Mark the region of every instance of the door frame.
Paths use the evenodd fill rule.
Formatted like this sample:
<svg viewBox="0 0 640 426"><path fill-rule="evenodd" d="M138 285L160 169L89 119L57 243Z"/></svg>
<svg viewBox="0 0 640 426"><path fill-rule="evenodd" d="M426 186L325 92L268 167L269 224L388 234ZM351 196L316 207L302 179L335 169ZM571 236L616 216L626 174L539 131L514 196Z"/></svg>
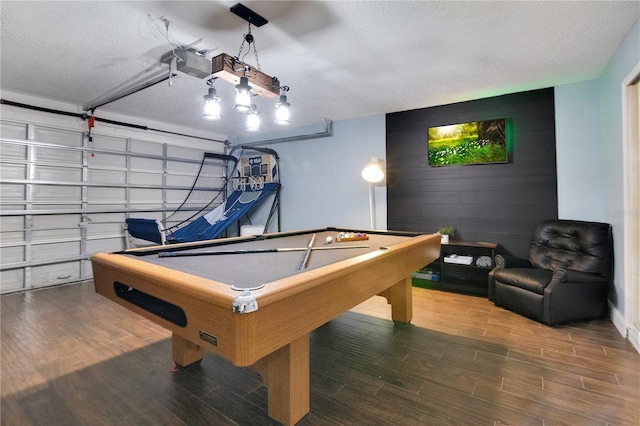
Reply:
<svg viewBox="0 0 640 426"><path fill-rule="evenodd" d="M638 260L640 256L640 202L638 194L640 194L640 65L639 62L622 82L623 141L624 189L624 255L625 325L628 339L640 353L640 267Z"/></svg>

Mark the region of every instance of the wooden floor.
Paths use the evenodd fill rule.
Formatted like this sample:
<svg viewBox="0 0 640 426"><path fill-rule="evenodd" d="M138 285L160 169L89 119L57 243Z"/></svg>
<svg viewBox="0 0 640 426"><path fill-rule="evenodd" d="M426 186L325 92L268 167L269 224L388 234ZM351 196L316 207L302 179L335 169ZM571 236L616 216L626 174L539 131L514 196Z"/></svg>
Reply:
<svg viewBox="0 0 640 426"><path fill-rule="evenodd" d="M552 329L499 308L484 298L414 288L414 319L411 325L400 325L388 320L391 311L383 298L375 297L317 330L311 336L311 412L298 424L305 425L587 425L640 425L640 355L618 333L608 319ZM274 425L266 413L266 393L259 376L250 369L238 368L208 353L201 364L172 373L169 332L93 293L92 282L1 296L1 424L7 425Z"/></svg>

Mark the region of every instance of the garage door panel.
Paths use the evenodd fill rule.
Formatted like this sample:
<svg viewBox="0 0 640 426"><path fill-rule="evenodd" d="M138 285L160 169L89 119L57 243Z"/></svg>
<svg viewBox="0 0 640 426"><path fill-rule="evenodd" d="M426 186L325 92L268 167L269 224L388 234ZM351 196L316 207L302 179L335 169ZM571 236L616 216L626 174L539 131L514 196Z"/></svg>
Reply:
<svg viewBox="0 0 640 426"><path fill-rule="evenodd" d="M125 222L126 214L122 212L116 213L93 213L87 216L88 218L88 223L89 227L100 224L105 223L117 223L124 224ZM123 208L124 206L118 206Z"/></svg>
<svg viewBox="0 0 640 426"><path fill-rule="evenodd" d="M88 160L89 167L98 167L117 168L126 169L126 158L124 155L110 154L98 152L90 154Z"/></svg>
<svg viewBox="0 0 640 426"><path fill-rule="evenodd" d="M81 233L80 223L81 219L81 215L38 215L33 218L33 222L32 241L34 242L73 238L80 239Z"/></svg>
<svg viewBox="0 0 640 426"><path fill-rule="evenodd" d="M1 240L3 243L19 241L23 241L24 237L25 220L23 216L2 216L0 219L0 230Z"/></svg>
<svg viewBox="0 0 640 426"><path fill-rule="evenodd" d="M14 164L4 164L0 169L0 178L3 180L19 180L26 179L27 175L27 169L26 165ZM2 152L3 157L5 152Z"/></svg>
<svg viewBox="0 0 640 426"><path fill-rule="evenodd" d="M178 205L183 203L190 191L186 190L168 190L166 191L167 203L170 204L176 204Z"/></svg>
<svg viewBox="0 0 640 426"><path fill-rule="evenodd" d="M126 183L126 171L120 171L97 169L90 169L88 172L88 178L89 182L95 183L114 184L122 184Z"/></svg>
<svg viewBox="0 0 640 426"><path fill-rule="evenodd" d="M172 174L180 174L184 175L191 176L191 181L193 182L198 173L199 167L200 169L200 164L192 163L184 163L172 161L167 161L167 171Z"/></svg>
<svg viewBox="0 0 640 426"><path fill-rule="evenodd" d="M164 169L163 161L158 159L138 157L132 157L130 162L132 171L141 171L162 172Z"/></svg>
<svg viewBox="0 0 640 426"><path fill-rule="evenodd" d="M77 228L69 228L51 229L32 231L32 242L37 243L41 241L49 241L57 239L68 239L73 238L77 240L81 240L81 232L80 228L76 227Z"/></svg>
<svg viewBox="0 0 640 426"><path fill-rule="evenodd" d="M77 132L60 129L36 126L34 131L35 139L40 142L45 142L59 145L77 147L81 147L83 142L83 136L81 132Z"/></svg>
<svg viewBox="0 0 640 426"><path fill-rule="evenodd" d="M149 155L153 155L162 156L164 153L164 146L161 144L133 139L131 139L130 148L132 153L140 153Z"/></svg>
<svg viewBox="0 0 640 426"><path fill-rule="evenodd" d="M78 228L83 216L79 214L57 214L55 215L42 215L34 216L33 221L33 230L41 230L55 228Z"/></svg>
<svg viewBox="0 0 640 426"><path fill-rule="evenodd" d="M37 166L35 173L35 179L45 181L70 182L82 182L82 168L63 167L41 166Z"/></svg>
<svg viewBox="0 0 640 426"><path fill-rule="evenodd" d="M96 134L92 136L92 141L89 146L95 149L100 149L114 151L120 151L125 152L126 148L127 140L123 138L112 137L103 135ZM96 158L98 155L96 152Z"/></svg>
<svg viewBox="0 0 640 426"><path fill-rule="evenodd" d="M1 197L0 199L0 211L12 211L25 210L26 206L24 203L16 204L14 200L14 204L7 203L2 201ZM0 192L2 189L2 185L0 185Z"/></svg>
<svg viewBox="0 0 640 426"><path fill-rule="evenodd" d="M162 186L163 182L163 175L159 173L131 172L130 177L130 183L133 185L149 185Z"/></svg>
<svg viewBox="0 0 640 426"><path fill-rule="evenodd" d="M126 223L124 220L120 223L101 223L97 224L91 223L87 228L87 237L92 237L90 238L112 235L110 236L122 234L123 229Z"/></svg>
<svg viewBox="0 0 640 426"><path fill-rule="evenodd" d="M3 144L1 150L0 154L4 160L25 161L27 160L27 147L23 145ZM3 137L7 137L4 135L3 133Z"/></svg>
<svg viewBox="0 0 640 426"><path fill-rule="evenodd" d="M203 156L202 151L191 148L172 145L167 146L167 157L174 157L184 159L189 159L197 161L201 161Z"/></svg>
<svg viewBox="0 0 640 426"><path fill-rule="evenodd" d="M88 202L93 205L101 205L113 203L126 204L126 192L125 188L115 188L93 187L88 187L87 190L87 194Z"/></svg>
<svg viewBox="0 0 640 426"><path fill-rule="evenodd" d="M61 164L67 164L76 165L82 162L82 153L79 151L64 149L59 149L36 146L34 149L36 160L40 162L45 162Z"/></svg>
<svg viewBox="0 0 640 426"><path fill-rule="evenodd" d="M80 255L80 241L71 241L69 242L62 242L47 244L34 244L32 248L32 259L36 261L39 260L46 260L61 259Z"/></svg>
<svg viewBox="0 0 640 426"><path fill-rule="evenodd" d="M24 231L7 231L4 228L0 234L0 238L3 244L23 242L25 237ZM6 259L2 259L3 261Z"/></svg>
<svg viewBox="0 0 640 426"><path fill-rule="evenodd" d="M34 201L45 201L49 200L54 201L73 201L78 202L81 198L81 187L77 186L41 185L34 185L33 196Z"/></svg>
<svg viewBox="0 0 640 426"><path fill-rule="evenodd" d="M132 188L130 192L131 199L130 200L132 204L147 203L151 202L162 203L162 190L158 189L140 189Z"/></svg>
<svg viewBox="0 0 640 426"><path fill-rule="evenodd" d="M12 184L2 183L0 186L0 203L4 204L9 203L13 201L25 201L25 185L21 184Z"/></svg>
<svg viewBox="0 0 640 426"><path fill-rule="evenodd" d="M23 262L26 260L25 251L25 246L6 246L0 248L0 255L2 258L2 264L9 264Z"/></svg>
<svg viewBox="0 0 640 426"><path fill-rule="evenodd" d="M5 292L16 291L20 290L24 288L24 269L13 269L11 270L5 270L0 272L0 292L5 293Z"/></svg>
<svg viewBox="0 0 640 426"><path fill-rule="evenodd" d="M107 239L87 240L87 250L92 253L103 252L112 252L119 251L124 249L124 238L111 238Z"/></svg>
<svg viewBox="0 0 640 426"><path fill-rule="evenodd" d="M27 138L27 125L24 123L17 123L5 121L0 123L0 133L3 138L13 139L17 139L21 140ZM2 156L5 156L5 145L2 148Z"/></svg>
<svg viewBox="0 0 640 426"><path fill-rule="evenodd" d="M67 262L31 267L32 285L34 287L42 287L69 282L77 281L81 279L80 270L81 266L79 261L75 261L71 262Z"/></svg>
<svg viewBox="0 0 640 426"><path fill-rule="evenodd" d="M167 176L167 186L176 186L189 187L193 186L195 180L195 176L173 175L169 175L171 176Z"/></svg>
<svg viewBox="0 0 640 426"><path fill-rule="evenodd" d="M40 204L34 204L33 209L36 213L39 211L48 211L46 212L56 211L79 210L83 208L82 204L76 204L71 202L66 204L57 204L55 203L48 202Z"/></svg>
<svg viewBox="0 0 640 426"><path fill-rule="evenodd" d="M126 217L124 213L115 213L113 214L93 214L87 217L89 220L87 226L87 237L91 238L103 236L118 235L122 235L122 231L125 225L125 221Z"/></svg>
<svg viewBox="0 0 640 426"><path fill-rule="evenodd" d="M163 218L162 212L158 212L148 211L149 212L131 213L130 216L132 218L142 218L154 220L162 220ZM140 206L136 206L143 209L146 208L153 208L153 206L149 205L142 205Z"/></svg>

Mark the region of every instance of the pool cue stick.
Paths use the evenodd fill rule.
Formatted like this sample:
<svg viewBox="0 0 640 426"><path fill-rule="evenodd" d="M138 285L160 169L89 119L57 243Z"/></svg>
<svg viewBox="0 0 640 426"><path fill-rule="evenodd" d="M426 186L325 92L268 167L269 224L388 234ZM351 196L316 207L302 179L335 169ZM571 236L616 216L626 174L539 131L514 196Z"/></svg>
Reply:
<svg viewBox="0 0 640 426"><path fill-rule="evenodd" d="M312 247L316 237L316 236L315 232L310 239L305 252L298 266L297 270L299 271L305 269L308 262L308 259L310 255Z"/></svg>
<svg viewBox="0 0 640 426"><path fill-rule="evenodd" d="M330 250L347 249L364 248L368 248L371 246L367 245L358 245L354 246L332 246L334 247L324 246L312 247L311 249L312 251L319 250Z"/></svg>
<svg viewBox="0 0 640 426"><path fill-rule="evenodd" d="M158 257L184 257L197 256L220 255L249 254L283 252L306 251L308 247L296 247L294 248L283 248L261 249L246 249L230 250L210 251L188 252L162 252L158 253ZM355 246L332 246L334 247L324 246L312 247L311 251L320 250L328 250L351 249L370 248L370 245L357 245Z"/></svg>

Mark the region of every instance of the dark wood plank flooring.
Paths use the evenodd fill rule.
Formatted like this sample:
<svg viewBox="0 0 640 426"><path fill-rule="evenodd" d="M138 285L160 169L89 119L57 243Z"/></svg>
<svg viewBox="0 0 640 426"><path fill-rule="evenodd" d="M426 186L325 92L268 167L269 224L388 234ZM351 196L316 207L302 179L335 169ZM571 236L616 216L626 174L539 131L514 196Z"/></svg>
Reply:
<svg viewBox="0 0 640 426"><path fill-rule="evenodd" d="M411 325L393 324L385 299L375 297L311 333L311 412L298 424L302 425L640 425L640 356L607 320L550 328L494 306L485 298L414 288L414 319ZM3 425L262 425L276 424L266 414L266 391L259 376L250 369L237 367L209 353L201 364L172 373L170 332L95 294L91 282L1 296L1 421Z"/></svg>

